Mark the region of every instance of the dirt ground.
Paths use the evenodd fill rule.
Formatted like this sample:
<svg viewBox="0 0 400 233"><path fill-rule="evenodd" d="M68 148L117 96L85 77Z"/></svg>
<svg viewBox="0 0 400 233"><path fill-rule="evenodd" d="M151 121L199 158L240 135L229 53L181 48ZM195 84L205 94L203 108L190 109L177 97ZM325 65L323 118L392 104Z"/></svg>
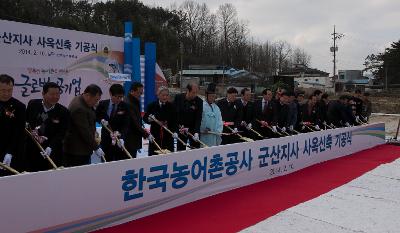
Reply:
<svg viewBox="0 0 400 233"><path fill-rule="evenodd" d="M383 116L374 114L372 114L370 119L370 123L384 122L385 124L385 126L386 136L395 137L399 121L400 117L400 115L398 116L386 116L388 115ZM400 134L398 137L400 138Z"/></svg>
<svg viewBox="0 0 400 233"><path fill-rule="evenodd" d="M372 107L372 112L386 113L399 114L400 112L400 104L399 97L371 97Z"/></svg>

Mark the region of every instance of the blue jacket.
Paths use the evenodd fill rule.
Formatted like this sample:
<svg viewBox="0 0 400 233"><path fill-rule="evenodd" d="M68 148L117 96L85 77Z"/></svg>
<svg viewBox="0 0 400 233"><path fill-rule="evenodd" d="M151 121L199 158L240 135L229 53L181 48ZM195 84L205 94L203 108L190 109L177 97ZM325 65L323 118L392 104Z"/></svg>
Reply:
<svg viewBox="0 0 400 233"><path fill-rule="evenodd" d="M210 105L207 101L203 101L203 108L201 124L200 129L200 140L209 146L216 146L221 144L221 136L216 134L208 133L203 133L208 130L215 133L222 133L223 127L221 112L218 106L214 103Z"/></svg>

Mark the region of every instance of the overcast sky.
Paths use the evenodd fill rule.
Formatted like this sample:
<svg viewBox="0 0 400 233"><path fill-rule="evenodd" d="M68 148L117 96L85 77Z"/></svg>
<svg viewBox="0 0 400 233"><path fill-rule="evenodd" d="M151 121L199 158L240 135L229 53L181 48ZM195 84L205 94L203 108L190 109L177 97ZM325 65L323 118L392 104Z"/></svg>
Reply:
<svg viewBox="0 0 400 233"><path fill-rule="evenodd" d="M346 35L338 43L339 50L337 55L338 63L338 69L364 69L363 63L367 54L381 52L393 42L400 40L400 0L272 0L227 0L223 1L211 0L198 0L199 3L206 3L212 12L216 12L218 6L224 3L231 3L236 7L239 19L247 20L249 25L250 33L257 41L269 41L285 40L296 46L301 47L312 56L311 66L327 72L332 73L333 67L332 63L333 57L328 48L333 45L331 33L333 33L333 25L336 25L336 31ZM160 6L168 8L175 2L178 6L185 0L141 0L148 6Z"/></svg>

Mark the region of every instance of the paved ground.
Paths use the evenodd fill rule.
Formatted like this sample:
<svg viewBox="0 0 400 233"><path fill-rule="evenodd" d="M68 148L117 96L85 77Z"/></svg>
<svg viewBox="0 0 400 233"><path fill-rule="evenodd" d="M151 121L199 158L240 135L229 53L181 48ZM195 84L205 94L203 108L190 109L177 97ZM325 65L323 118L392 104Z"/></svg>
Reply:
<svg viewBox="0 0 400 233"><path fill-rule="evenodd" d="M330 232L334 233L363 232L400 232L400 159L388 164L383 165L350 182L319 197L286 210L270 218L242 231L244 233L253 233L276 232L282 233L289 232L297 233L306 232Z"/></svg>

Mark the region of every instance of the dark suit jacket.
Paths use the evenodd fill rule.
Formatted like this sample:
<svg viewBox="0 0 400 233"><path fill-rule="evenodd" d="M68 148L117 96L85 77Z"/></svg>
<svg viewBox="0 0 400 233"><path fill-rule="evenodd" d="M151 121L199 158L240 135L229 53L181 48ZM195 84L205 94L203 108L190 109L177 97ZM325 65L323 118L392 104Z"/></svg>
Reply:
<svg viewBox="0 0 400 233"><path fill-rule="evenodd" d="M182 93L175 96L174 103L173 103L176 109L177 115L177 121L179 125L183 125L189 129L191 133L199 133L200 131L200 126L202 118L203 101L198 97L196 97L192 100L187 100L186 97L186 93Z"/></svg>
<svg viewBox="0 0 400 233"><path fill-rule="evenodd" d="M299 111L297 102L291 102L288 106L289 114L288 112L287 124L288 126L292 126L296 127L297 125L298 119L298 113Z"/></svg>
<svg viewBox="0 0 400 233"><path fill-rule="evenodd" d="M40 128L38 131L39 135L47 137L48 139L42 143L43 148L49 147L52 149L51 158L58 166L62 166L62 150L64 137L69 126L69 111L65 107L58 103L49 111L45 113L42 102L42 99L36 99L29 101L26 113L26 120L32 130L40 125ZM27 140L27 151L31 152L27 154L27 158L31 171L45 170L50 168L48 162L42 159L38 148L30 138Z"/></svg>
<svg viewBox="0 0 400 233"><path fill-rule="evenodd" d="M315 123L318 124L323 125L321 124L325 121L327 121L327 115L328 107L323 100L321 100L317 102L316 107L316 118Z"/></svg>
<svg viewBox="0 0 400 233"><path fill-rule="evenodd" d="M307 102L301 106L301 121L304 122L311 122L312 124L316 124L317 122L317 115L318 117L317 107L315 104L310 111L309 106L308 102Z"/></svg>
<svg viewBox="0 0 400 233"><path fill-rule="evenodd" d="M69 114L68 109L61 105L57 103L52 110L48 111L47 115L47 119L43 120L41 116L44 112L43 104L42 103L42 99L36 99L29 101L26 113L26 120L32 130L38 126L40 126L39 134L48 138L42 145L45 149L48 146L52 148L53 151L56 150L60 152L62 148L62 142L65 136L69 123Z"/></svg>
<svg viewBox="0 0 400 233"><path fill-rule="evenodd" d="M91 155L93 151L98 148L98 146L95 140L96 122L96 115L94 109L89 107L84 100L82 95L74 97L68 108L70 112L70 126L67 131L64 141L64 152L68 154L79 155Z"/></svg>
<svg viewBox="0 0 400 233"><path fill-rule="evenodd" d="M2 162L5 154L9 153L17 157L19 149L23 144L24 135L25 119L25 105L16 99L12 98L5 102L0 102L0 162ZM15 159L13 157L13 162Z"/></svg>
<svg viewBox="0 0 400 233"><path fill-rule="evenodd" d="M228 104L228 102L226 98L225 98L218 101L217 104L220 109L222 117L223 122L233 122L235 126L229 126L232 128L239 128L240 124L242 120L242 105L235 102ZM231 132L229 131L224 128L224 132Z"/></svg>
<svg viewBox="0 0 400 233"><path fill-rule="evenodd" d="M274 124L274 117L276 114L276 109L275 102L273 101L269 101L267 106L267 110L264 112L263 113L262 102L262 98L261 100L257 100L255 103L255 107L254 114L255 120L253 125L260 125L257 121L257 120L264 121L268 122L268 124Z"/></svg>
<svg viewBox="0 0 400 233"><path fill-rule="evenodd" d="M142 126L142 120L140 108L140 104L139 100L134 97L128 96L126 100L126 104L128 105L128 119L129 125L126 137L126 141L125 145L129 151L136 150L142 148L142 137L146 137L148 135L145 131Z"/></svg>
<svg viewBox="0 0 400 233"><path fill-rule="evenodd" d="M243 104L241 100L240 99L236 101L237 104L241 106L242 112L242 121L244 121L248 124L249 123L253 123L254 119L255 110L255 106L253 102L249 101L250 102L247 102L246 106L243 106Z"/></svg>
<svg viewBox="0 0 400 233"><path fill-rule="evenodd" d="M342 126L347 122L351 123L351 121L348 117L347 113L346 112L346 106L343 104L338 100L333 100L329 102L328 107L328 111L327 115L329 123L333 123L336 126Z"/></svg>
<svg viewBox="0 0 400 233"><path fill-rule="evenodd" d="M363 102L360 98L356 97L353 97L354 103L355 101L356 109L356 115L359 116L362 114L363 106Z"/></svg>
<svg viewBox="0 0 400 233"><path fill-rule="evenodd" d="M125 140L127 134L128 128L128 105L124 102L120 102L116 107L115 114L112 116L108 116L108 108L111 100L109 99L100 101L98 106L96 109L96 119L98 123L101 123L102 118L103 119L109 122L109 125L113 131L117 131L121 133L121 138ZM111 146L111 138L109 132L102 126L101 135L101 145L103 149Z"/></svg>
<svg viewBox="0 0 400 233"><path fill-rule="evenodd" d="M149 115L151 114L155 116L155 118L164 123L169 130L173 132L177 132L178 127L177 126L177 119L175 107L172 103L168 102L162 107L160 107L158 99L148 105L146 113L144 116L144 121L152 126L151 127L150 130L155 139L160 145L163 148L173 151L174 143L172 135L155 122L154 121L150 122L148 120ZM155 148L153 143L149 143L149 155L154 154L154 150Z"/></svg>
<svg viewBox="0 0 400 233"><path fill-rule="evenodd" d="M273 124L277 124L280 127L289 127L289 125L287 123L289 112L289 106L286 104L282 104L279 102L277 102L276 107L276 112L275 112Z"/></svg>
<svg viewBox="0 0 400 233"><path fill-rule="evenodd" d="M159 121L164 122L166 123L167 128L171 130L172 132L176 132L178 127L177 126L177 121L176 112L175 108L173 104L169 102L166 102L164 106L161 108L158 100L156 100L148 105L146 114L144 116L144 120L145 122L150 124L151 126L151 133L155 138L159 138L160 136L160 130L161 128L157 123L148 121L148 116L151 114L155 116ZM169 133L165 132L164 135L169 135Z"/></svg>

